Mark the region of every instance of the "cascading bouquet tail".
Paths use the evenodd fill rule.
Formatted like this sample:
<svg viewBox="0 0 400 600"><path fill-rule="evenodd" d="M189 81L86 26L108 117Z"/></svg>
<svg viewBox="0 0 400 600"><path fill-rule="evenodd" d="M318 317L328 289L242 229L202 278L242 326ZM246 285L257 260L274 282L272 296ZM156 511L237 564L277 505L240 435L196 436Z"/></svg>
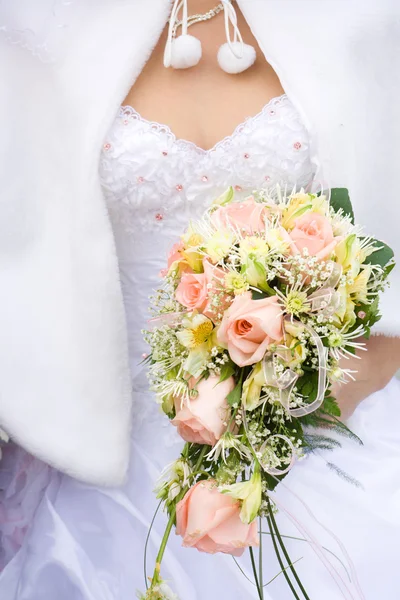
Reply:
<svg viewBox="0 0 400 600"><path fill-rule="evenodd" d="M255 567L253 548L261 543L257 517L265 518L284 575L295 598L308 597L289 558L275 520L276 506L271 492L293 466L308 451L337 444L328 434L330 429L350 433L339 420L340 410L331 392L332 384L354 378L353 372L345 368L346 358L365 348L358 338L369 335L371 328L379 319L379 296L394 265L393 251L385 244L365 235L355 223L347 189L333 189L327 194L259 190L243 202L236 202L232 187L212 204L201 219L193 222L171 250L161 289L153 296L151 325L144 335L150 347L148 362L151 385L160 405L186 443L180 458L169 468L157 491L170 519L144 599L153 600L174 597L161 578L160 568L168 537L174 525L185 546L209 553L223 552L238 557L249 547L259 596L263 598L262 575Z"/></svg>

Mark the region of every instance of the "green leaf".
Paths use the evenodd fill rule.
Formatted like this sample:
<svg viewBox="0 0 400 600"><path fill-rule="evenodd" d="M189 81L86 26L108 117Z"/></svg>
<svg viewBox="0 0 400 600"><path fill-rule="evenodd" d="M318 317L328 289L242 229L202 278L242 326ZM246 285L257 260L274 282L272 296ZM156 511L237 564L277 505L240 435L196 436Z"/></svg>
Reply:
<svg viewBox="0 0 400 600"><path fill-rule="evenodd" d="M322 408L325 413L336 417L340 417L341 415L341 411L337 403L336 399L332 396L326 396L323 403Z"/></svg>
<svg viewBox="0 0 400 600"><path fill-rule="evenodd" d="M388 245L381 241L375 240L374 243L376 250L366 258L365 263L373 265L378 265L382 267L386 267L388 265L387 269L388 269L387 276L389 273L393 269L394 265L389 265L388 264L394 257L394 253L392 249Z"/></svg>
<svg viewBox="0 0 400 600"><path fill-rule="evenodd" d="M259 300L264 299L269 296L268 295L267 293L261 291L251 290L253 300Z"/></svg>
<svg viewBox="0 0 400 600"><path fill-rule="evenodd" d="M379 309L379 297L377 296L371 304L357 304L357 315L365 312L365 316L362 320L358 315L354 327L355 329L361 325L365 327L366 332L365 332L364 336L368 338L369 337L370 329L381 319L381 315Z"/></svg>
<svg viewBox="0 0 400 600"><path fill-rule="evenodd" d="M233 200L234 196L234 190L232 186L230 186L225 192L216 199L214 200L213 205L220 206L224 206L228 204Z"/></svg>
<svg viewBox="0 0 400 600"><path fill-rule="evenodd" d="M292 223L298 218L310 210L312 210L313 206L312 204L308 204L308 205L301 207L294 212L290 217L290 222Z"/></svg>
<svg viewBox="0 0 400 600"><path fill-rule="evenodd" d="M346 188L331 188L330 206L337 212L341 209L345 215L349 216L352 224L354 224L354 214L348 191Z"/></svg>
<svg viewBox="0 0 400 600"><path fill-rule="evenodd" d="M395 268L396 264L393 260L389 265L384 268L384 279L386 280L394 268Z"/></svg>
<svg viewBox="0 0 400 600"><path fill-rule="evenodd" d="M298 379L296 386L299 392L310 402L312 402L316 399L318 391L318 373L313 369L311 372L307 373Z"/></svg>
<svg viewBox="0 0 400 600"><path fill-rule="evenodd" d="M227 399L228 404L232 407L232 406L236 404L239 405L241 401L242 389L242 380L240 380L232 391L228 394Z"/></svg>
<svg viewBox="0 0 400 600"><path fill-rule="evenodd" d="M371 327L367 326L366 326L364 330L364 332L363 337L367 340L369 340L371 336Z"/></svg>
<svg viewBox="0 0 400 600"><path fill-rule="evenodd" d="M236 367L234 363L230 360L226 363L225 363L221 369L220 379L220 383L228 379L235 373Z"/></svg>

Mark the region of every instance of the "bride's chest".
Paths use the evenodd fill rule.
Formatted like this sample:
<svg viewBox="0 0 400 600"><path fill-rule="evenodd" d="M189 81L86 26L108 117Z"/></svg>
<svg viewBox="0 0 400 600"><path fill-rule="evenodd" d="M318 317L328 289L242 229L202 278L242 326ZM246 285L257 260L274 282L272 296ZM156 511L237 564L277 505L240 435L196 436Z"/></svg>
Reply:
<svg viewBox="0 0 400 600"><path fill-rule="evenodd" d="M233 133L207 151L187 141L178 139L168 127L144 119L132 108L127 106L121 108L104 142L100 164L100 177L112 220L123 225L125 231L135 233L139 231L175 227L178 222L184 228L189 219L200 215L211 202L229 186L233 186L239 198L250 194L254 189L278 184L299 187L308 185L312 179L313 169L310 155L308 134L297 112L285 94L272 100L255 116L249 118L236 128Z"/></svg>

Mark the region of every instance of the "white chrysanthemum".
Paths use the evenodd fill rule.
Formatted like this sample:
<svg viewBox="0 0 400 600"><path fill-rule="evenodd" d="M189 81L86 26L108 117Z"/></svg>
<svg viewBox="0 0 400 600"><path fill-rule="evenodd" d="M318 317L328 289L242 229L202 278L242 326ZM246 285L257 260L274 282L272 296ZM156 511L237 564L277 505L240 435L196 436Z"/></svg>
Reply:
<svg viewBox="0 0 400 600"><path fill-rule="evenodd" d="M264 238L257 236L248 236L241 240L239 247L239 254L243 261L247 260L249 256L255 256L259 258L263 258L267 256L269 252L269 247L267 243Z"/></svg>
<svg viewBox="0 0 400 600"><path fill-rule="evenodd" d="M361 325L351 332L345 332L343 327L341 330L332 331L328 337L328 341L330 348L329 353L337 362L342 358L362 358L353 353L356 351L367 351L366 343L354 341L364 335L364 327ZM346 348L351 348L351 351Z"/></svg>
<svg viewBox="0 0 400 600"><path fill-rule="evenodd" d="M155 491L158 497L168 497L168 501L173 501L178 496L182 489L189 485L191 469L187 461L181 458L175 461L166 467L165 467L160 476L156 485Z"/></svg>
<svg viewBox="0 0 400 600"><path fill-rule="evenodd" d="M249 287L249 284L245 276L235 271L229 271L225 276L225 285L226 291L233 293L236 296L248 291Z"/></svg>
<svg viewBox="0 0 400 600"><path fill-rule="evenodd" d="M215 445L208 454L207 459L217 462L221 456L223 460L226 464L226 457L227 451L232 449L238 452L241 457L251 460L252 456L250 451L240 440L240 436L234 436L231 432L227 432L221 436L221 437Z"/></svg>
<svg viewBox="0 0 400 600"><path fill-rule="evenodd" d="M217 263L229 254L230 249L234 242L234 237L232 233L226 229L222 231L217 231L209 238L205 247L206 254L210 258L213 263Z"/></svg>

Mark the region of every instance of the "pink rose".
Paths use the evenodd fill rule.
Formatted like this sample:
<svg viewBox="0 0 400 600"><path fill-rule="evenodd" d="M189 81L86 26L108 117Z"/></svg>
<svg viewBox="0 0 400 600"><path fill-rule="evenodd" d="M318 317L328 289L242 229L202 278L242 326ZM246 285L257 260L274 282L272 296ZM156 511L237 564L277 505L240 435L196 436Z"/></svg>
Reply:
<svg viewBox="0 0 400 600"><path fill-rule="evenodd" d="M271 342L282 340L282 328L283 321L282 312L282 307L279 305L277 295L259 300L252 300L251 292L247 292L236 297L230 307L226 312L217 333L218 341L227 348L232 359L238 366L242 367L259 362L264 356Z"/></svg>
<svg viewBox="0 0 400 600"><path fill-rule="evenodd" d="M211 303L211 298L220 292L224 284L225 273L221 268L213 266L206 258L203 262L204 272L200 274L190 273L186 273L182 275L181 280L176 290L175 297L181 304L191 310L195 309L203 313L211 319L214 312Z"/></svg>
<svg viewBox="0 0 400 600"><path fill-rule="evenodd" d="M202 274L188 273L184 273L181 278L181 280L176 290L175 296L178 302L190 310L195 310L202 311L205 307L208 301L207 279L204 273Z"/></svg>
<svg viewBox="0 0 400 600"><path fill-rule="evenodd" d="M332 253L336 245L339 240L334 238L332 227L328 218L318 213L309 212L295 220L294 227L289 234L297 250L301 253L306 247L310 255L314 256L319 260L323 260L329 257Z"/></svg>
<svg viewBox="0 0 400 600"><path fill-rule="evenodd" d="M196 548L200 551L212 554L219 552L241 557L246 547L259 545L256 520L249 524L244 524L240 518L240 504L230 497L219 492L214 480L206 480L198 483L190 489L182 500L177 504L176 520L176 534L183 537L183 546Z"/></svg>
<svg viewBox="0 0 400 600"><path fill-rule="evenodd" d="M189 402L184 401L180 398L175 399L176 416L171 423L178 428L178 432L183 439L188 442L209 445L213 446L227 429L226 423L229 418L229 407L226 399L228 395L235 387L235 380L231 377L223 382L219 382L219 377L211 376L207 379L203 379L195 386L199 394L195 398L191 398Z"/></svg>
<svg viewBox="0 0 400 600"><path fill-rule="evenodd" d="M265 230L264 216L266 211L265 206L256 202L252 196L241 202L233 202L225 206L219 207L212 215L211 220L216 227L233 227L249 233L261 232Z"/></svg>

